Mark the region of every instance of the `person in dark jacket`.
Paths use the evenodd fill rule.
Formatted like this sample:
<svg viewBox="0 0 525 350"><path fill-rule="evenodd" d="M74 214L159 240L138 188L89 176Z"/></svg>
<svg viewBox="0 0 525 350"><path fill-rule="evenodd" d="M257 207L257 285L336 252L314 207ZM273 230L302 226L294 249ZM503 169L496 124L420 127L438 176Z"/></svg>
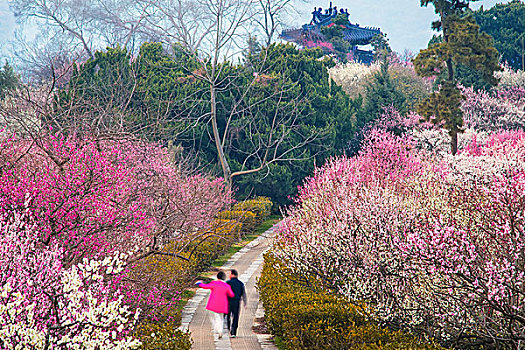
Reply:
<svg viewBox="0 0 525 350"><path fill-rule="evenodd" d="M247 304L247 299L246 295L245 286L243 282L238 279L238 274L237 270L233 269L230 272L230 280L227 281L234 293L234 297L229 298L229 313L227 319L228 326L232 338L235 338L236 336L239 321L240 305L241 300L242 298L245 308Z"/></svg>

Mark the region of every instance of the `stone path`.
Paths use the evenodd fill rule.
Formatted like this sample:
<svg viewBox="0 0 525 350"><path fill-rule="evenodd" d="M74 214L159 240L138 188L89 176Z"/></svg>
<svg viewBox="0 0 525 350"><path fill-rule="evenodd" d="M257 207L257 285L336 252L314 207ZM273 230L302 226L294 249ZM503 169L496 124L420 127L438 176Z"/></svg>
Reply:
<svg viewBox="0 0 525 350"><path fill-rule="evenodd" d="M256 317L261 318L264 312L259 302L258 292L255 286L257 279L260 275L263 261L263 254L269 249L275 226L274 226L234 254L220 269L226 270L234 267L240 274L239 279L245 283L248 302L247 307L241 306L239 326L237 333L237 338L231 338L225 335L221 340L212 334L211 321L205 307L209 294L209 290L198 289L195 295L187 304L183 311L180 329L185 330L190 330L194 342L193 349L198 350L277 350L267 335L257 335L252 330Z"/></svg>

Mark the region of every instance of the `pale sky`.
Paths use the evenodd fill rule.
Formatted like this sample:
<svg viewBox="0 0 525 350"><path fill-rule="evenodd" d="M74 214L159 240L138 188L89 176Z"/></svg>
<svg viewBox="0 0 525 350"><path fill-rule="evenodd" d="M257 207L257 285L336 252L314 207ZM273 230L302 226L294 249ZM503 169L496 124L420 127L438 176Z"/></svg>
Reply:
<svg viewBox="0 0 525 350"><path fill-rule="evenodd" d="M9 8L8 1L6 0L0 0L0 57L4 57L7 54L6 49L7 41L14 36L14 30L16 23L13 15ZM4 63L2 59L2 62L0 62L0 66L3 66Z"/></svg>
<svg viewBox="0 0 525 350"><path fill-rule="evenodd" d="M391 47L396 51L401 52L406 48L416 53L426 46L433 33L430 29L430 24L436 17L432 6L423 9L419 5L421 0L333 0L333 5L339 8L348 8L350 15L350 21L361 25L379 27L389 38ZM8 0L0 0L0 57L9 56L9 48L6 43L13 38L16 24L14 17L9 8ZM329 8L329 0L311 1L297 5L297 9L300 13L299 17L294 15L295 20L290 22L290 26L299 26L310 21L314 6L325 8ZM496 3L507 2L507 0L484 0L474 3L473 8L478 8L481 4L487 9Z"/></svg>
<svg viewBox="0 0 525 350"><path fill-rule="evenodd" d="M421 49L427 47L428 41L436 32L431 30L431 22L437 18L434 12L433 6L426 7L420 7L420 0L333 0L333 5L339 8L348 8L350 15L350 21L353 23L358 23L362 26L380 27L383 33L387 34L390 44L394 51L401 52L406 48L416 53ZM324 0L322 1L310 1L306 4L301 4L301 9L304 9L304 13L301 18L302 23L310 22L311 14L314 6L321 7L324 9L329 7L330 0ZM470 4L472 9L478 9L482 4L486 10L497 3L505 3L509 0L484 0Z"/></svg>

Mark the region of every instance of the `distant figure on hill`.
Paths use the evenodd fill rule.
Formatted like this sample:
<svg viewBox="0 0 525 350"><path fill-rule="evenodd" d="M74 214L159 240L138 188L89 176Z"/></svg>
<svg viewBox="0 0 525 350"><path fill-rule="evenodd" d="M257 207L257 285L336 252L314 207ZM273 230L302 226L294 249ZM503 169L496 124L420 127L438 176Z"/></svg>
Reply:
<svg viewBox="0 0 525 350"><path fill-rule="evenodd" d="M228 298L234 298L235 295L230 286L225 281L226 275L223 271L219 271L217 275L217 280L213 281L208 284L205 284L201 281L197 281L196 284L198 287L212 290L206 307L211 313L212 324L214 333L217 334L219 339L223 336L224 329L226 318L229 313L229 302Z"/></svg>
<svg viewBox="0 0 525 350"><path fill-rule="evenodd" d="M237 270L233 269L230 272L230 280L226 282L231 288L235 295L229 298L229 313L227 318L228 326L232 338L235 338L236 336L239 321L240 307L240 302L242 298L245 308L247 304L247 299L246 295L245 286L243 282L238 279L238 274Z"/></svg>

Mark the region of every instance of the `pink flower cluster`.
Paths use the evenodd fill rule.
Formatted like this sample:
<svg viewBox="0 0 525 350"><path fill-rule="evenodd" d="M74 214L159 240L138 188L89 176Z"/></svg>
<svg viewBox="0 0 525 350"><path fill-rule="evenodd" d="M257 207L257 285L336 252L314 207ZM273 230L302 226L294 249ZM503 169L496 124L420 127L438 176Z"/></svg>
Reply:
<svg viewBox="0 0 525 350"><path fill-rule="evenodd" d="M210 179L201 175L190 175L171 160L169 152L160 146L142 141L120 140L101 140L93 138L57 135L43 135L30 139L0 134L0 227L10 234L2 234L0 252L0 289L9 287L9 295L20 294L21 305L11 302L12 309L3 311L13 314L41 299L47 298L49 304L41 303L41 309L31 316L38 331L55 329L57 320L53 320L57 297L61 300L60 311L67 310L72 303L90 304L85 293L70 299L61 297L64 274L70 275L86 264L87 271L94 271L86 262L113 261L111 257L118 256L123 265L122 269L108 268L100 271L104 283L90 283L86 285L100 310L112 300L117 304L123 303L134 309L142 309L142 315L151 316L176 302L176 298L166 299L166 295L177 295L169 280L159 280L151 270L137 268L143 259L162 252L172 241L179 248L195 239L214 219L218 212L232 201L231 194L220 179ZM86 280L80 271L79 279ZM60 334L69 333L61 329Z"/></svg>
<svg viewBox="0 0 525 350"><path fill-rule="evenodd" d="M333 44L329 42L317 41L316 41L309 40L304 42L304 46L307 48L311 48L320 47L320 48L325 49L329 51L334 51Z"/></svg>
<svg viewBox="0 0 525 350"><path fill-rule="evenodd" d="M357 157L336 159L317 171L302 187L295 206L290 209L281 227L276 252L291 269L319 285L342 294L357 304L365 301L377 319L389 325L406 328L434 338L446 346L459 347L471 343L522 348L525 331L525 140L524 132L507 132L494 135L487 143L473 144L462 153L454 157L443 158L414 148L414 142L379 129L373 129L369 135L363 150ZM479 159L493 169L479 168Z"/></svg>
<svg viewBox="0 0 525 350"><path fill-rule="evenodd" d="M465 99L462 105L464 116L465 127L475 129L481 131L495 131L501 129L513 129L525 127L525 89L520 87L512 87L502 90L496 90L491 92L483 91L476 91L471 88L461 87L462 93Z"/></svg>
<svg viewBox="0 0 525 350"><path fill-rule="evenodd" d="M8 216L1 215L0 223L0 349L61 349L66 343L69 348L82 347L88 349L107 347L114 349L128 349L137 348L141 343L130 335L139 314L138 309L132 313L129 307L123 304L123 296L118 290L114 290L113 281L104 276L122 274L124 270L124 257L118 254L111 255L102 260L92 260L84 259L82 263L67 268L62 262L64 250L55 242L46 246L34 239L38 229L29 209L17 209Z"/></svg>

